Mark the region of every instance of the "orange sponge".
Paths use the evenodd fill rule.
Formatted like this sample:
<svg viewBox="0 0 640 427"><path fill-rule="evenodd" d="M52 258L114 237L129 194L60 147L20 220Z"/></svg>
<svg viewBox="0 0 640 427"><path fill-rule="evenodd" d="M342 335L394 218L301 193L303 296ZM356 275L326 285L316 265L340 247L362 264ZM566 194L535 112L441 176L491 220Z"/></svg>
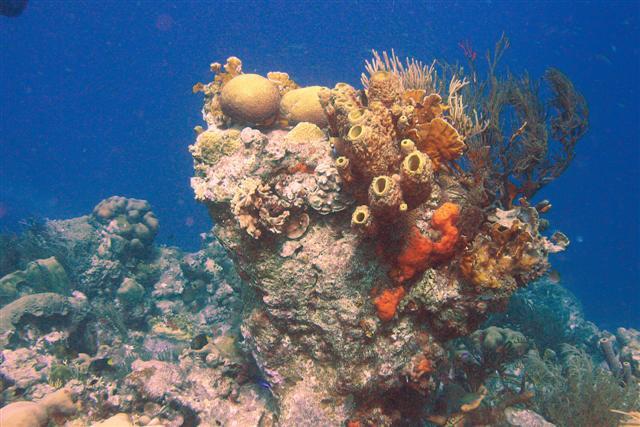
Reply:
<svg viewBox="0 0 640 427"><path fill-rule="evenodd" d="M429 238L422 235L417 227L412 228L404 248L398 257L396 267L391 274L394 279L398 282L402 282L410 279L418 272L427 268L430 262L451 254L459 237L459 231L455 225L460 213L460 208L457 204L446 202L434 212L431 222L434 229L441 232L441 238L436 242L432 242Z"/></svg>
<svg viewBox="0 0 640 427"><path fill-rule="evenodd" d="M404 248L397 259L396 267L392 273L392 277L398 282L402 282L413 277L416 271L426 266L433 250L433 244L430 239L422 235L420 231L417 227L413 227L407 240Z"/></svg>
<svg viewBox="0 0 640 427"><path fill-rule="evenodd" d="M393 319L399 302L405 294L405 289L401 286L391 289L385 289L379 296L374 299L374 304L377 310L378 317L385 322Z"/></svg>
<svg viewBox="0 0 640 427"><path fill-rule="evenodd" d="M433 248L436 253L440 255L447 255L452 252L459 237L459 232L454 224L458 219L460 212L460 207L456 204L447 202L435 211L432 220L432 224L435 229L440 231L442 235L439 241L435 243Z"/></svg>

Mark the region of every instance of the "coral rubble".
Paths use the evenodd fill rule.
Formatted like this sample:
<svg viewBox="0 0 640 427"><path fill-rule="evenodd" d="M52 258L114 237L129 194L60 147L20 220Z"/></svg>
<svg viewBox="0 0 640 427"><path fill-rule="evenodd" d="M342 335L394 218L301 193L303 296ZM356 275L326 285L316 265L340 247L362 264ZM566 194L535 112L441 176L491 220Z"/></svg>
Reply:
<svg viewBox="0 0 640 427"><path fill-rule="evenodd" d="M68 418L68 425L159 425L170 426L191 425L212 426L236 422L240 425L255 425L272 421L271 394L261 385L259 372L246 348L237 340L240 309L240 279L219 244L206 235L202 251L186 254L174 248L154 246L153 239L159 224L146 201L113 196L100 203L92 214L68 220L48 221L31 229L15 239L18 256L11 273L1 280L11 292L0 309L0 413L3 425L46 425ZM54 402L50 396L62 396L67 400ZM139 238L142 248L134 243Z"/></svg>

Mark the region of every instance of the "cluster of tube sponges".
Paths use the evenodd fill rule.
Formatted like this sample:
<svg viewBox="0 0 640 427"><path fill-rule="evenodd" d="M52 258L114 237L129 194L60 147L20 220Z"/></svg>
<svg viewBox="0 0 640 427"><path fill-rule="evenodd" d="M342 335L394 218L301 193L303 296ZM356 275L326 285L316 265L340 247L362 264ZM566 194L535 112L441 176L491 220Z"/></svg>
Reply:
<svg viewBox="0 0 640 427"><path fill-rule="evenodd" d="M347 83L338 83L333 90L324 90L319 93L321 103L324 108L332 137L331 141L338 155L335 162L348 191L355 193L356 198L367 199L367 204L356 207L352 216L352 226L369 234L377 232L378 226L395 222L402 214L416 207L430 197L435 167L428 154L420 150L412 139L402 137L408 134L412 120L410 116L417 110L412 101L403 99L403 93L399 78L393 73L382 71L372 74L365 98ZM404 128L398 123L405 123Z"/></svg>

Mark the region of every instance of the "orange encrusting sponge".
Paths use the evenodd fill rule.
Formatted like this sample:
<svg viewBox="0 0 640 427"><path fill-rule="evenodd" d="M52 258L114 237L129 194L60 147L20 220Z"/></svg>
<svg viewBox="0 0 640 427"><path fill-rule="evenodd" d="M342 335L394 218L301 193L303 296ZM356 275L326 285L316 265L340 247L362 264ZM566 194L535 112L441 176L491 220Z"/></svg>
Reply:
<svg viewBox="0 0 640 427"><path fill-rule="evenodd" d="M391 289L385 289L379 296L374 299L374 304L376 308L378 316L381 320L386 321L393 319L399 302L405 294L405 289L401 286Z"/></svg>
<svg viewBox="0 0 640 427"><path fill-rule="evenodd" d="M426 269L431 261L439 259L448 256L452 253L459 236L459 229L454 225L458 218L460 213L460 207L454 203L446 202L434 212L431 222L434 229L442 233L441 237L437 242L433 242L427 237L423 236L417 227L413 227L403 250L398 257L395 269L391 272L391 276L399 283L410 279L414 276L416 272Z"/></svg>

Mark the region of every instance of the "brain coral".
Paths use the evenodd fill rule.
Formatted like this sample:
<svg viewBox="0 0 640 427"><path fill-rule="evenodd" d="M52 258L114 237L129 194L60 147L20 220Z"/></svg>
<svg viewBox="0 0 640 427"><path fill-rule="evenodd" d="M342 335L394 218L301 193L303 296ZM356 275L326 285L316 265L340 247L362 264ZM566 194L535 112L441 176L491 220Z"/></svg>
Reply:
<svg viewBox="0 0 640 427"><path fill-rule="evenodd" d="M265 124L272 123L277 117L280 99L280 93L277 85L271 81L257 74L241 74L231 80L223 86L220 98L220 107L224 113L240 123L259 124Z"/></svg>
<svg viewBox="0 0 640 427"><path fill-rule="evenodd" d="M280 105L281 116L293 124L301 122L309 122L317 125L323 127L327 125L327 120L323 109L318 98L318 94L322 89L327 89L320 86L312 86L304 88L295 89L288 92L283 96Z"/></svg>

